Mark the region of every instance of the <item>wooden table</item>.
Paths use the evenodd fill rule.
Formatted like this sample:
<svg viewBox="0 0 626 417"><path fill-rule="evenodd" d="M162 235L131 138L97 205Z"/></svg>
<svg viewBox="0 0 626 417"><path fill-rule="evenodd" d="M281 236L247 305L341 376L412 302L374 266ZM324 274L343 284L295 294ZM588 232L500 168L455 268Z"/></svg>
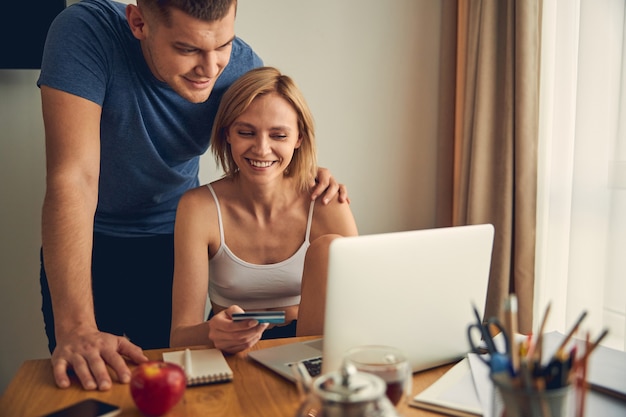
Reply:
<svg viewBox="0 0 626 417"><path fill-rule="evenodd" d="M168 413L166 417L270 416L275 417L279 416L294 417L301 399L295 385L246 357L248 352L242 352L235 355L226 355L226 359L233 371L234 377L233 382L192 387L186 390L183 400ZM119 417L143 417L131 398L128 385L115 384L111 390L103 392L83 390L77 379L73 379L71 387L64 389L56 388L49 359L37 359L24 362L0 399L0 416L15 417L40 417L86 398L95 398L117 405L122 409ZM452 365L448 365L415 374L413 381L413 391L414 395L422 391L447 371ZM438 414L403 405L398 409L402 416L437 416ZM288 343L311 338L261 340L253 349ZM163 350L149 350L145 352L150 359L161 360Z"/></svg>

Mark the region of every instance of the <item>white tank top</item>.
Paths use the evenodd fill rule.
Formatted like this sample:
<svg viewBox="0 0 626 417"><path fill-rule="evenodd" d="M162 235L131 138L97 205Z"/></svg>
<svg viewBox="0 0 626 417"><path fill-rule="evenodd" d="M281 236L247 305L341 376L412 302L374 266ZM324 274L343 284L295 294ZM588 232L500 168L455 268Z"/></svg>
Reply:
<svg viewBox="0 0 626 417"><path fill-rule="evenodd" d="M209 282L208 293L210 301L225 307L236 304L245 310L298 305L300 301L301 283L305 256L310 243L310 231L314 205L314 200L310 205L304 242L296 252L289 258L278 263L262 265L249 263L237 257L225 244L222 216L218 199L212 187L208 183L208 187L216 202L221 243L218 250L209 263Z"/></svg>

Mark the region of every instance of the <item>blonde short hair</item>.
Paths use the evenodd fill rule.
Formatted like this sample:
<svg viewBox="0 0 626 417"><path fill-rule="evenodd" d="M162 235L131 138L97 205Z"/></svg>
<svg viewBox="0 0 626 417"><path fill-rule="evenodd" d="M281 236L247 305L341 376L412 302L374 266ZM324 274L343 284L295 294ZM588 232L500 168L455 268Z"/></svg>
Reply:
<svg viewBox="0 0 626 417"><path fill-rule="evenodd" d="M224 170L226 176L233 177L237 175L238 168L233 158L227 136L229 128L242 113L246 111L255 98L264 94L275 93L290 103L297 115L299 136L302 140L301 145L294 153L293 157L288 167L285 171L285 175L294 178L300 190L308 190L311 179L317 174L317 161L314 128L314 121L310 110L301 92L293 80L288 76L282 74L278 69L271 67L261 67L249 71L234 82L223 96L214 122L211 140L211 149L219 166Z"/></svg>

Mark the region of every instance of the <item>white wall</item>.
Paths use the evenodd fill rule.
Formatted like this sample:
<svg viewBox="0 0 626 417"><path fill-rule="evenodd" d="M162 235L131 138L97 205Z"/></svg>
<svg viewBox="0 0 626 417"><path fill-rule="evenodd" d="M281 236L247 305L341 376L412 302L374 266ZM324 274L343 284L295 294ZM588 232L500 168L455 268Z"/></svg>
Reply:
<svg viewBox="0 0 626 417"><path fill-rule="evenodd" d="M318 1L268 0L263 2L239 1L236 32L259 53L267 65L275 66L293 77L303 90L316 119L320 166L329 167L338 180L348 186L353 211L362 234L425 227L434 224L434 162L437 110L439 27L440 1L397 0L390 2L352 0L339 2L330 0ZM201 179L206 181L216 177L212 156L204 157Z"/></svg>
<svg viewBox="0 0 626 417"><path fill-rule="evenodd" d="M303 90L316 117L320 164L331 169L336 178L348 186L353 211L362 234L430 227L435 225L435 171L438 113L440 12L443 0L396 0L389 2L374 0L263 0L239 0L237 33L255 48L267 65L275 66L293 77ZM27 359L48 356L41 315L38 277L40 234L40 211L44 190L45 168L43 129L38 88L35 84L39 71L0 71L0 291L0 332L3 342L0 346L0 392L4 390L21 362ZM212 158L206 155L202 160L201 179L206 182L217 177Z"/></svg>
<svg viewBox="0 0 626 417"><path fill-rule="evenodd" d="M35 84L38 74L36 70L0 70L0 336L2 340L0 347L0 390L4 391L6 385L21 363L27 358L44 357L48 353L40 307L39 278L40 212L44 191L45 167L43 127L38 89Z"/></svg>

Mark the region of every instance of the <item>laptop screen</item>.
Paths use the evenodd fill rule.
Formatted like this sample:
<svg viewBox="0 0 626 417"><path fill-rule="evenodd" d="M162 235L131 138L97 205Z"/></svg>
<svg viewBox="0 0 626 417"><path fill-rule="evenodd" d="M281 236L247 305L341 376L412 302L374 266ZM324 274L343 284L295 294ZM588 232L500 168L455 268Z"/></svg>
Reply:
<svg viewBox="0 0 626 417"><path fill-rule="evenodd" d="M467 326L474 321L472 303L481 309L485 304L490 267L494 232L493 225L486 224L357 236L337 239L330 245L326 310L323 341L299 342L249 352L248 356L290 380L294 380L290 363L322 357L322 373L335 371L340 367L344 352L355 346L373 344L396 346L408 356L414 372L454 361L468 353Z"/></svg>
<svg viewBox="0 0 626 417"><path fill-rule="evenodd" d="M450 362L463 356L469 349L466 334L467 325L472 321L472 303L483 309L485 304L492 252L494 229L492 225L486 224L357 236L338 239L330 245L327 299L324 331L323 372L338 370L343 352L355 346L369 344L385 344L401 348L409 358L415 371L429 368Z"/></svg>

